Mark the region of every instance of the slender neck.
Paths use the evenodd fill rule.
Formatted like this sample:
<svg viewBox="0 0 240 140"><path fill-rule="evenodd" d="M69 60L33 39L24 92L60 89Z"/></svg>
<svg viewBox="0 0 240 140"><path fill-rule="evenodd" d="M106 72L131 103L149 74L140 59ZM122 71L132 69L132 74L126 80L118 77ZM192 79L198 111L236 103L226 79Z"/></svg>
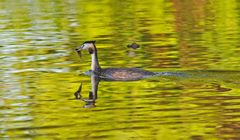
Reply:
<svg viewBox="0 0 240 140"><path fill-rule="evenodd" d="M98 60L97 51L96 47L94 46L95 49L94 50L92 54L91 53L92 61L91 66L91 70L97 72L101 70Z"/></svg>

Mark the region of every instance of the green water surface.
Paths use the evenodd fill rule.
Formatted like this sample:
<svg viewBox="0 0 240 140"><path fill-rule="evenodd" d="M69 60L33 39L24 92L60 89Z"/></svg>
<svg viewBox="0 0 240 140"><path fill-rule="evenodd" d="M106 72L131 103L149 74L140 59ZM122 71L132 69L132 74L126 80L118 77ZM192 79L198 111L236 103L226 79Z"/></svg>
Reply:
<svg viewBox="0 0 240 140"><path fill-rule="evenodd" d="M14 0L0 0L0 7L0 131L0 140L7 140L22 139L26 140L55 139L68 139L89 140L93 139L110 140L128 140L133 139L146 140L240 140L240 1L234 0L138 0ZM87 40L97 40L98 55L101 67L135 67L156 72L160 71L181 72L191 75L186 77L170 76L160 76L131 82L117 81L100 81L98 89L98 97L93 107L86 108L86 102L75 99L74 94L82 82L82 96L87 99L92 86L90 77L82 73L90 69L91 59L88 52L84 52L81 59L73 49ZM135 50L125 47L129 44L134 42L140 43L140 48Z"/></svg>

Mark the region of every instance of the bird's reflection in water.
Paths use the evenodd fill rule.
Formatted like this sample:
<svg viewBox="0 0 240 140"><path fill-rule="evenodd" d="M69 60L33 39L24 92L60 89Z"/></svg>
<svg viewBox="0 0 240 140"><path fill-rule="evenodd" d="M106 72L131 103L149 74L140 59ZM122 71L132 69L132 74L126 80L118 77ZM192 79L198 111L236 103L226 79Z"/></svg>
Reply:
<svg viewBox="0 0 240 140"><path fill-rule="evenodd" d="M100 81L102 80L105 81L113 81L115 80L111 80L104 78L99 77L98 75L91 72L92 71L88 71L85 74L91 77L91 91L90 89L88 98L83 98L81 94L82 88L82 82L80 85L78 89L74 94L75 98L79 100L81 100L85 102L84 108L90 108L95 107L95 103L97 99L98 86ZM229 88L225 88L220 85L221 84L216 83L212 83L210 88L217 92L224 92L231 91L231 89ZM183 84L182 82L182 86L185 86L185 88L193 88L192 86L194 85L190 84L190 87L188 87L188 84ZM201 84L205 84L198 81L199 82L196 82L200 84L196 85L200 87ZM132 79L131 81L142 80L140 79ZM176 76L176 73L169 73L172 75ZM124 81L126 80L122 80L120 81ZM180 84L179 82L178 84Z"/></svg>
<svg viewBox="0 0 240 140"><path fill-rule="evenodd" d="M87 104L84 105L84 108L90 108L95 107L95 102L97 98L98 85L100 81L100 77L97 76L93 74L91 76L91 91L89 91L89 97L87 98L83 98L81 94L82 86L82 82L80 85L78 89L74 94L76 99L78 99L83 101Z"/></svg>

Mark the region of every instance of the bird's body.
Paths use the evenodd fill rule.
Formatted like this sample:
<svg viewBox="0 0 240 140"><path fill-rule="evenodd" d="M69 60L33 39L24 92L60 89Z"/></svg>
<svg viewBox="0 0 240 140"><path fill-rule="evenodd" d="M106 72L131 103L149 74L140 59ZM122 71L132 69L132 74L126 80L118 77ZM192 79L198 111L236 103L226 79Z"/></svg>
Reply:
<svg viewBox="0 0 240 140"><path fill-rule="evenodd" d="M106 69L102 69L98 72L94 72L102 78L106 80L110 80L123 81L129 81L138 80L149 77L156 75L154 74L156 73L148 71L136 68L104 68Z"/></svg>

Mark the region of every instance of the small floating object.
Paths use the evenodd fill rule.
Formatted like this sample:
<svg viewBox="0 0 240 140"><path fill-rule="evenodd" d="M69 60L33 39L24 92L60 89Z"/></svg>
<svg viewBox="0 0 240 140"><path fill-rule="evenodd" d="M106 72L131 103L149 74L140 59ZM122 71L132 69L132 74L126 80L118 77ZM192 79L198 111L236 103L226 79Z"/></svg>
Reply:
<svg viewBox="0 0 240 140"><path fill-rule="evenodd" d="M134 43L126 45L128 46L126 47L131 48L136 49L140 47L140 45L134 42Z"/></svg>

